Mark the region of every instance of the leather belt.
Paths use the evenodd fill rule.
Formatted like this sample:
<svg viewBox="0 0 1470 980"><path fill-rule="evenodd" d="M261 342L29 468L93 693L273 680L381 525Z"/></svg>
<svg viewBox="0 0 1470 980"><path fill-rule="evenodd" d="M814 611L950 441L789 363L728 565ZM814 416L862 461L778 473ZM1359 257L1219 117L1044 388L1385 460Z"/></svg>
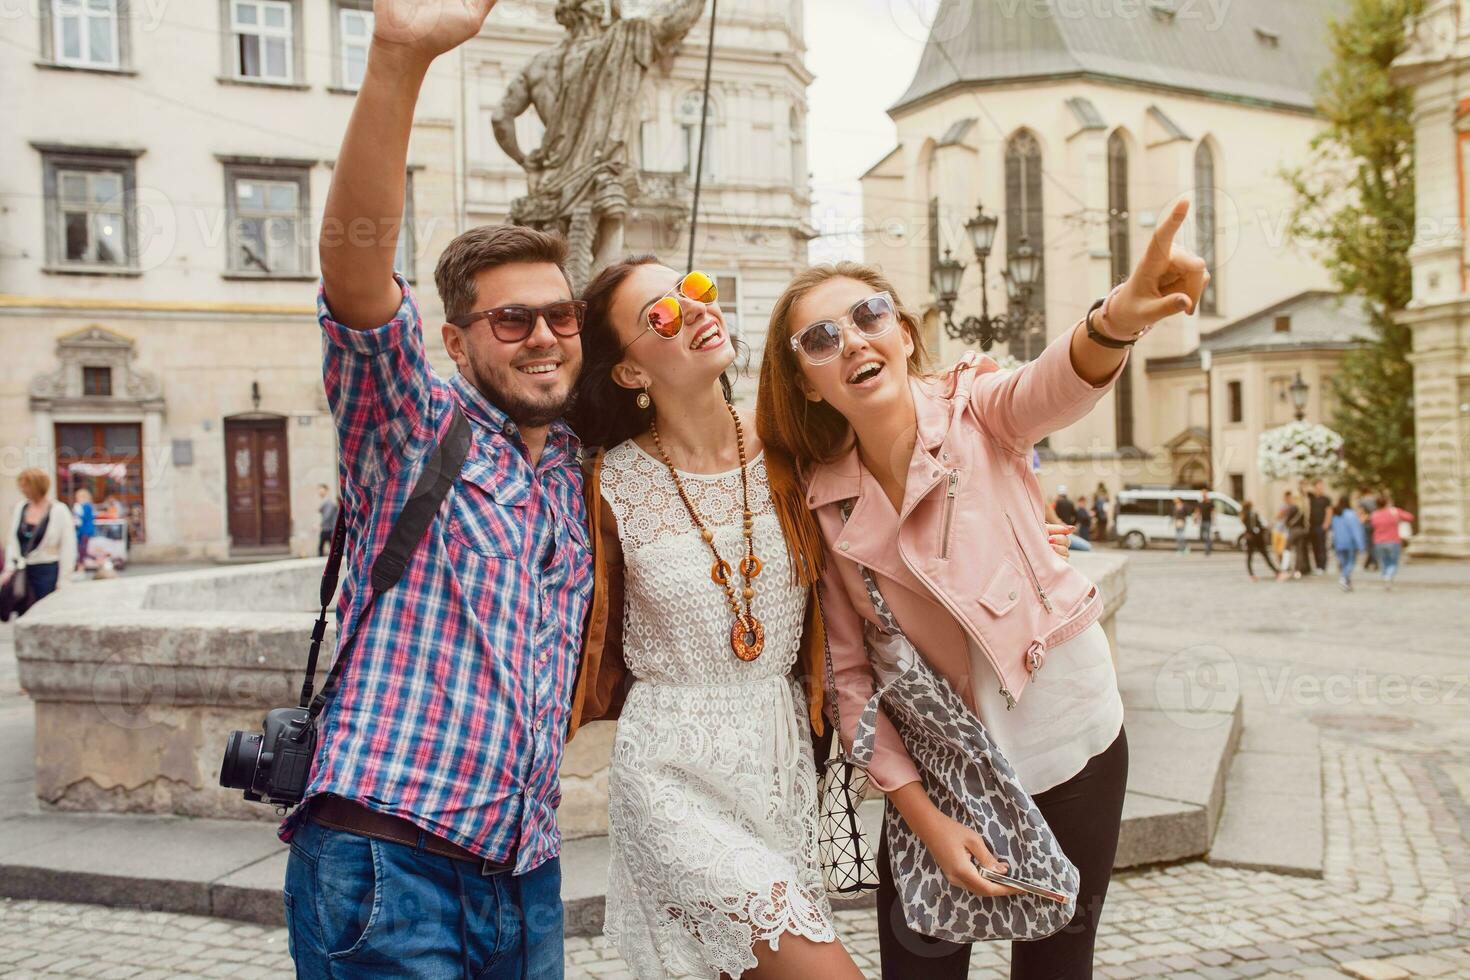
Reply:
<svg viewBox="0 0 1470 980"><path fill-rule="evenodd" d="M420 828L409 820L374 810L360 803L330 794L323 794L312 798L308 806L308 818L327 827L359 835L418 848L422 837L423 850L429 853L479 865L482 875L498 874L514 869L514 859L498 862L486 859L469 850Z"/></svg>

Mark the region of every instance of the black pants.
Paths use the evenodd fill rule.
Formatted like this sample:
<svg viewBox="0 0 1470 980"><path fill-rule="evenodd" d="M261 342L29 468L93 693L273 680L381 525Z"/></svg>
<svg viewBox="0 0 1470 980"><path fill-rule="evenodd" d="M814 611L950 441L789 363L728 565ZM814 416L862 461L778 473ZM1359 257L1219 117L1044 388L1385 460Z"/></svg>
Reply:
<svg viewBox="0 0 1470 980"><path fill-rule="evenodd" d="M1011 980L1090 980L1096 935L1116 853L1128 770L1128 748L1125 729L1120 731L1112 746L1090 759L1077 775L1033 798L1066 854L1080 871L1080 887L1075 916L1062 930L1044 939L1012 942ZM877 898L882 980L964 980L968 974L971 944L956 944L923 936L908 928L891 873L886 838L880 842L878 861L880 881Z"/></svg>
<svg viewBox="0 0 1470 980"><path fill-rule="evenodd" d="M1328 563L1327 539L1326 530L1322 527L1318 526L1311 529L1310 534L1310 541L1316 570L1326 571Z"/></svg>
<svg viewBox="0 0 1470 980"><path fill-rule="evenodd" d="M1310 575L1312 571L1310 556L1310 534L1301 531L1290 546L1294 553L1293 573L1303 575Z"/></svg>
<svg viewBox="0 0 1470 980"><path fill-rule="evenodd" d="M1247 570L1249 575L1254 576L1253 565L1254 557L1258 554L1263 558L1273 574L1279 572L1262 540L1247 538Z"/></svg>
<svg viewBox="0 0 1470 980"><path fill-rule="evenodd" d="M319 532L318 557L323 556L328 554L333 536L333 530L324 529Z"/></svg>

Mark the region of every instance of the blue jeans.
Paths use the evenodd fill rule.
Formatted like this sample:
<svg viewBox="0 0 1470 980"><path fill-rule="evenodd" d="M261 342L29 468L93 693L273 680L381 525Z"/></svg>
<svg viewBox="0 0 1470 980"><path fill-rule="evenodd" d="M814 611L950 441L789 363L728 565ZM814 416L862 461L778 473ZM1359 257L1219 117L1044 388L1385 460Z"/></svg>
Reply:
<svg viewBox="0 0 1470 980"><path fill-rule="evenodd" d="M501 873L483 876L476 864L432 854L418 848L328 828L307 818L299 825L291 841L283 896L289 933L289 948L299 978L340 980L389 976L431 980L561 980L564 974L563 913L559 859L552 859L523 876Z"/></svg>
<svg viewBox="0 0 1470 980"><path fill-rule="evenodd" d="M1213 541L1212 522L1202 522L1200 526L1201 539L1204 545L1204 549L1206 556L1212 555Z"/></svg>
<svg viewBox="0 0 1470 980"><path fill-rule="evenodd" d="M1402 552L1402 544L1398 542L1374 544L1374 551L1381 569L1382 578L1386 581L1392 581L1396 575Z"/></svg>
<svg viewBox="0 0 1470 980"><path fill-rule="evenodd" d="M1350 584L1352 575L1356 564L1358 549L1354 548L1336 548L1335 550L1339 566L1341 580Z"/></svg>

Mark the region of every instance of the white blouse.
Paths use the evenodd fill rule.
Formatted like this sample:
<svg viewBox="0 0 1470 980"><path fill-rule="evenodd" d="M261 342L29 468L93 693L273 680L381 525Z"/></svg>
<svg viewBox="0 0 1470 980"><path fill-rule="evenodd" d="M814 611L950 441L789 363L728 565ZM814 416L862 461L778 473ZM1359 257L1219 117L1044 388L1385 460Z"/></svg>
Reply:
<svg viewBox="0 0 1470 980"><path fill-rule="evenodd" d="M63 587L77 562L77 542L75 528L70 508L60 502L52 501L46 530L40 542L25 560L25 564L61 563L61 573L58 577L57 588ZM27 504L23 499L16 507L12 515L5 543L4 569L16 569L21 563L18 532Z"/></svg>
<svg viewBox="0 0 1470 980"><path fill-rule="evenodd" d="M977 715L1017 774L1024 789L1033 796L1065 782L1080 771L1089 759L1110 747L1122 728L1124 711L1107 636L1100 622L1095 622L1082 632L1048 651L1042 668L1033 674L1013 709L1007 710L1005 698L999 693L996 675L987 658L971 640L970 651Z"/></svg>

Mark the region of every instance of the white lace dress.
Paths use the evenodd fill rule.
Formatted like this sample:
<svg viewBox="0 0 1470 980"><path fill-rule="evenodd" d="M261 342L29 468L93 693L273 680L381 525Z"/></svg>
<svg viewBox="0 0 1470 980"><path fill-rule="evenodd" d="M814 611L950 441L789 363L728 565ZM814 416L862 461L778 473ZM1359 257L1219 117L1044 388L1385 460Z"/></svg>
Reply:
<svg viewBox="0 0 1470 980"><path fill-rule="evenodd" d="M766 940L775 948L788 930L823 943L836 939L818 861L815 780L803 692L789 673L798 655L807 594L791 582L790 564L760 454L748 466L755 549L765 568L756 580L753 614L765 625L765 649L753 663L738 661L728 642L732 616L723 591L711 578L712 555L689 516L665 465L629 441L606 454L601 489L618 522L625 566L624 653L634 679L618 723L609 776L610 869L604 931L639 978L739 976L756 965L752 944ZM722 475L679 474L722 556L734 566L743 551L740 471Z"/></svg>

